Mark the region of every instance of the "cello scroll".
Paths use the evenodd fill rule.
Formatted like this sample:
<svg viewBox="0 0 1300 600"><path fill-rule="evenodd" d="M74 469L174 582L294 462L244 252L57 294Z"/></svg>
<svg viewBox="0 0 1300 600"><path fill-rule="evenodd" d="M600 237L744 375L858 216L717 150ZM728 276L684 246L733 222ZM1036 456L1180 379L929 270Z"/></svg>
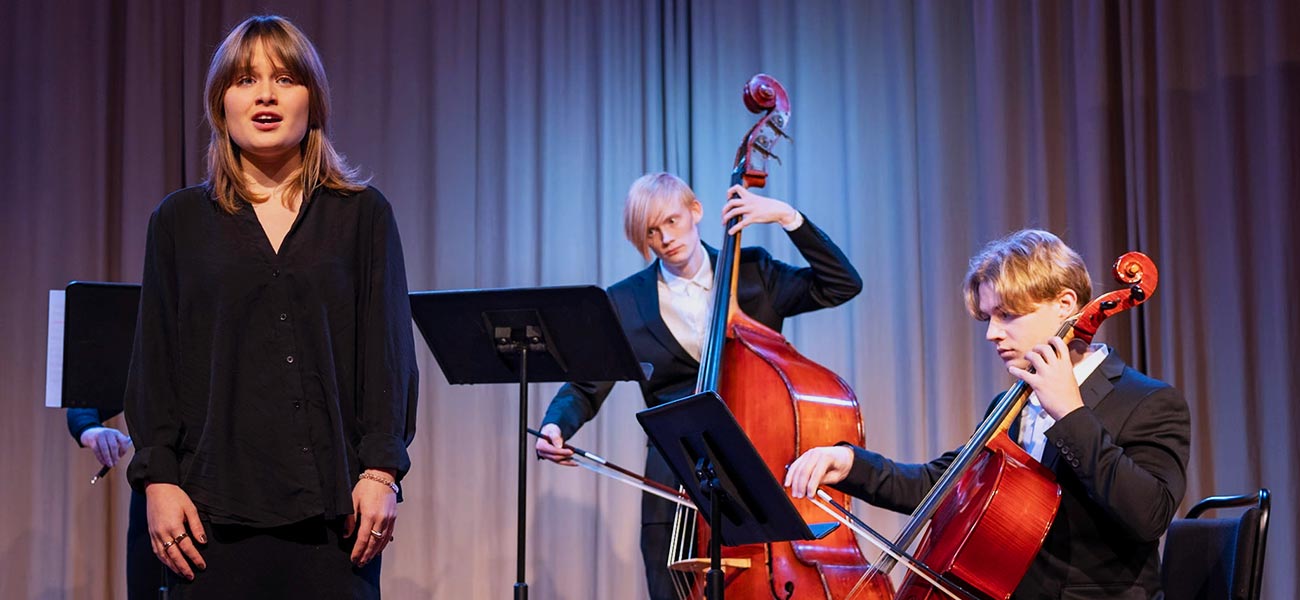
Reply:
<svg viewBox="0 0 1300 600"><path fill-rule="evenodd" d="M1140 305L1149 299L1158 285L1158 270L1151 259L1141 252L1131 251L1119 256L1112 269L1117 282L1129 285L1126 289L1115 290L1102 295L1092 301L1079 313L1073 326L1073 337L1089 344L1101 324L1109 317Z"/></svg>

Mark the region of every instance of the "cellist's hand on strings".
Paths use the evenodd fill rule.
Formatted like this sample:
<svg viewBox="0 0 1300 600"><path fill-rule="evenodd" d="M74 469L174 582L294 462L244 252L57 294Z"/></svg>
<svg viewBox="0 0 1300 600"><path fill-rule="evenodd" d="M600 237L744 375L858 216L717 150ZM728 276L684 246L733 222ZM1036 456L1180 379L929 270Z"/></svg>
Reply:
<svg viewBox="0 0 1300 600"><path fill-rule="evenodd" d="M1074 410L1083 406L1079 388L1073 370L1074 364L1071 358L1070 349L1060 337L1052 337L1047 343L1036 346L1025 354L1025 359L1033 368L1034 372L1014 366L1007 368L1012 375L1022 380L1033 389L1041 406L1054 420L1059 420Z"/></svg>
<svg viewBox="0 0 1300 600"><path fill-rule="evenodd" d="M784 201L759 195L740 185L734 185L728 191L729 201L723 206L723 221L724 225L734 217L739 217L740 221L728 230L728 234L735 234L751 224L764 223L778 223L784 226L791 226L798 220L799 214L796 210Z"/></svg>
<svg viewBox="0 0 1300 600"><path fill-rule="evenodd" d="M563 447L564 441L558 426L553 423L548 423L542 427L540 431L545 437L538 439L535 446L538 457L566 466L579 466L572 459L573 451Z"/></svg>
<svg viewBox="0 0 1300 600"><path fill-rule="evenodd" d="M797 498L812 497L820 486L841 482L846 478L852 466L854 458L852 448L848 446L831 446L810 449L793 462L787 469L784 485L790 488L792 497Z"/></svg>

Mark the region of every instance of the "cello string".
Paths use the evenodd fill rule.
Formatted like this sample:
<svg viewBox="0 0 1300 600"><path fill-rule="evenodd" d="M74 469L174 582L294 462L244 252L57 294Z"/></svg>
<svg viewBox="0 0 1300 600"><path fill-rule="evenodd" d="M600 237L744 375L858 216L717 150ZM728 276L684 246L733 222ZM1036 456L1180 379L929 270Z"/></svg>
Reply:
<svg viewBox="0 0 1300 600"><path fill-rule="evenodd" d="M885 537L872 529L846 508L837 502L822 490L818 490L815 497L808 498L814 504L851 530L877 547L896 562L900 562L907 568L942 592L955 600L974 599L971 595L936 572L922 562L907 554L905 549L894 548ZM873 572L883 572L878 570L874 563L853 587L854 592L862 585Z"/></svg>

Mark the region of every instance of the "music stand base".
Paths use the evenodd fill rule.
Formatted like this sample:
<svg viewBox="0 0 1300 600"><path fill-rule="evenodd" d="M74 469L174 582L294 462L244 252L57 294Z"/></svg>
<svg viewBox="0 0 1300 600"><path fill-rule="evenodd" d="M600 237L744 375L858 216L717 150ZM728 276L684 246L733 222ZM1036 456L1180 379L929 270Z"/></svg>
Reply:
<svg viewBox="0 0 1300 600"><path fill-rule="evenodd" d="M697 474L700 478L701 488L707 490L711 509L709 517L710 535L709 549L710 559L710 567L706 575L706 600L724 600L725 575L722 567L721 534L721 502L725 502L720 483L711 464L702 457L697 465Z"/></svg>

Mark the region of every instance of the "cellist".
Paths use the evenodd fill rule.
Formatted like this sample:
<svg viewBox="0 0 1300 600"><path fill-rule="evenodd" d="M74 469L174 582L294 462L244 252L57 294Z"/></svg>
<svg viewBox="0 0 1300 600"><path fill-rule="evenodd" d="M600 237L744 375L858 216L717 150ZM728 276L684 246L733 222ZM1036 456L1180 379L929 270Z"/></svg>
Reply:
<svg viewBox="0 0 1300 600"><path fill-rule="evenodd" d="M1089 274L1080 256L1053 234L1039 230L1021 230L989 244L971 260L964 284L965 305L971 316L988 323L985 336L1011 375L1024 381L1033 391L1029 402L1009 431L1010 437L1055 474L1062 491L1060 507L1041 548L1012 597L1020 599L1064 598L1149 599L1160 591L1159 542L1184 495L1190 440L1189 410L1179 390L1132 369L1107 345L1066 342L1054 335L1065 320L1087 304L1092 294ZM794 497L805 497L824 484L883 508L910 513L957 455L956 449L924 464L903 464L862 448L842 445L810 449L791 465L784 480Z"/></svg>
<svg viewBox="0 0 1300 600"><path fill-rule="evenodd" d="M654 406L693 394L697 378L701 345L707 332L716 250L702 243L698 227L705 211L688 184L670 173L650 173L634 181L627 195L623 214L627 240L652 264L610 287L608 292L638 359L654 366L649 380L641 387L646 406ZM733 186L722 212L723 222L741 216L733 232L757 223L779 223L810 267L798 268L775 259L762 248L746 248L741 251L738 302L745 312L778 332L786 317L841 304L859 294L863 282L842 251L816 225L784 201L758 195L741 186ZM536 448L539 457L566 465L573 454L561 445L597 413L612 388L612 383L568 383L560 389L548 407ZM670 600L676 596L667 564L675 506L667 501L648 495L643 497L641 546L651 599ZM674 487L678 484L661 456L650 447L644 475Z"/></svg>

